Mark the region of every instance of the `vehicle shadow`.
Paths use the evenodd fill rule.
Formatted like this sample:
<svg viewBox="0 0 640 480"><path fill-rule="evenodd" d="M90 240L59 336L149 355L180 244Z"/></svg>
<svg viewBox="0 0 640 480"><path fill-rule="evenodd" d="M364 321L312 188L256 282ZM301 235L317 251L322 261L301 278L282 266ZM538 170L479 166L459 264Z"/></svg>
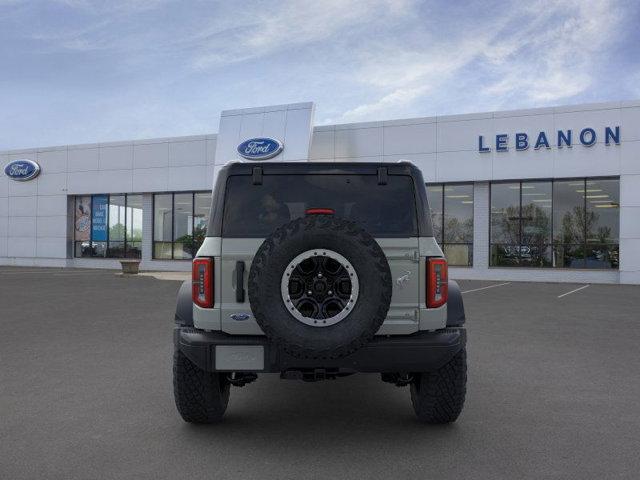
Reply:
<svg viewBox="0 0 640 480"><path fill-rule="evenodd" d="M236 441L264 449L279 449L285 447L291 453L304 453L312 445L324 452L356 444L359 449L381 448L383 444L385 450L406 448L419 436L422 446L429 436L436 442L448 437L453 441L460 431L460 424L444 425L427 425L418 421L413 412L408 388L399 388L381 381L379 375L367 375L361 374L335 380L312 383L279 380L277 375L264 375L255 383L239 389L232 389L229 408L222 422L212 425L184 425L179 434L201 445L213 445L222 442Z"/></svg>

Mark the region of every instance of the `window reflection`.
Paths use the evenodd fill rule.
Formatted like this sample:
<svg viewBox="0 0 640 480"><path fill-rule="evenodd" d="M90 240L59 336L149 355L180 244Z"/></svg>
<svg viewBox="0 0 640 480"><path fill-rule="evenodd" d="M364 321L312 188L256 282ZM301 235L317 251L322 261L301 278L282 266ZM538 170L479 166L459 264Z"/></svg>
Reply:
<svg viewBox="0 0 640 480"><path fill-rule="evenodd" d="M211 194L207 193L196 193L194 196L194 211L193 242L194 244L193 249L195 254L202 244L206 235L207 226L211 204Z"/></svg>
<svg viewBox="0 0 640 480"><path fill-rule="evenodd" d="M130 258L140 258L142 250L142 238L143 224L142 220L143 212L143 200L142 195L127 195L126 202L126 216L127 220L126 225L126 256Z"/></svg>
<svg viewBox="0 0 640 480"><path fill-rule="evenodd" d="M520 183L496 183L491 185L490 239L491 243L491 265L498 266L513 266L518 265L520 256Z"/></svg>
<svg viewBox="0 0 640 480"><path fill-rule="evenodd" d="M124 257L141 258L142 242L142 194L126 194L112 195L100 194L88 196L79 196L75 198L74 233L74 256L79 257L91 257L120 258Z"/></svg>
<svg viewBox="0 0 640 480"><path fill-rule="evenodd" d="M172 214L173 210L172 203L172 194L156 194L154 197L154 248L153 257L159 259L172 259Z"/></svg>
<svg viewBox="0 0 640 480"><path fill-rule="evenodd" d="M153 258L158 259L189 259L195 256L205 237L211 203L211 192L183 192L179 193L154 194L154 217Z"/></svg>
<svg viewBox="0 0 640 480"><path fill-rule="evenodd" d="M586 181L585 195L587 216L586 227L586 239L585 262L587 268L618 268L619 220L620 203L619 198L619 180L604 179Z"/></svg>
<svg viewBox="0 0 640 480"><path fill-rule="evenodd" d="M491 239L492 243L496 243L516 246L519 242L519 237L520 201L519 197L520 191L519 183L504 183L491 185Z"/></svg>
<svg viewBox="0 0 640 480"><path fill-rule="evenodd" d="M444 243L471 243L473 240L473 184L469 185L448 185L444 187Z"/></svg>
<svg viewBox="0 0 640 480"><path fill-rule="evenodd" d="M108 240L107 257L124 257L125 247L125 223L126 219L125 206L125 195L110 195L109 200L108 225Z"/></svg>
<svg viewBox="0 0 640 480"><path fill-rule="evenodd" d="M585 192L587 216L586 230L586 239L587 243L603 244L619 243L619 180L599 180L587 181Z"/></svg>
<svg viewBox="0 0 640 480"><path fill-rule="evenodd" d="M565 268L585 268L585 209L585 179L579 180L555 181L554 186L553 207L554 211L553 227L554 231L554 266Z"/></svg>
<svg viewBox="0 0 640 480"><path fill-rule="evenodd" d="M619 179L576 179L556 181L534 181L495 183L491 184L491 223L490 246L492 266L522 266L572 268L618 268L619 218Z"/></svg>
<svg viewBox="0 0 640 480"><path fill-rule="evenodd" d="M75 201L74 228L74 238L75 242L74 253L75 257L84 257L91 256L91 196L76 196Z"/></svg>
<svg viewBox="0 0 640 480"><path fill-rule="evenodd" d="M441 184L437 185L428 185L427 189L429 205L432 217L434 236L441 246L449 264L455 266L470 266L473 262L473 184Z"/></svg>
<svg viewBox="0 0 640 480"><path fill-rule="evenodd" d="M443 231L442 227L443 223L443 185L431 185L427 186L428 201L431 213L434 236L437 242L441 244L443 243L443 239L442 235Z"/></svg>
<svg viewBox="0 0 640 480"><path fill-rule="evenodd" d="M174 194L174 224L173 239L174 243L173 254L173 259L187 259L193 257L192 233L193 229L193 193L181 194Z"/></svg>
<svg viewBox="0 0 640 480"><path fill-rule="evenodd" d="M545 182L523 182L520 189L521 201L521 232L520 265L542 267L551 265L552 221L552 184L549 180Z"/></svg>

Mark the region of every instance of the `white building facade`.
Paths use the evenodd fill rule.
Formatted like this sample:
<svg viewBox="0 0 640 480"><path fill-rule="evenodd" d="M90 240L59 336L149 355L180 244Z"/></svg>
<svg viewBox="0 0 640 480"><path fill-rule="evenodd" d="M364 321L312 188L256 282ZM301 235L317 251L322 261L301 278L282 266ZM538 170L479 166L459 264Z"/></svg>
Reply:
<svg viewBox="0 0 640 480"><path fill-rule="evenodd" d="M314 104L305 103L227 111L222 113L218 134L29 149L0 152L0 265L119 268L118 258L142 258L141 268L149 270L190 270L190 260L205 233L214 179L221 166L240 157L236 147L251 138L272 138L282 143L283 151L269 161L388 162L409 161L421 168L427 185L435 230L449 260L453 278L621 283L640 284L640 100L610 103L347 124L313 126ZM29 180L24 180L24 162L39 166L40 174Z"/></svg>

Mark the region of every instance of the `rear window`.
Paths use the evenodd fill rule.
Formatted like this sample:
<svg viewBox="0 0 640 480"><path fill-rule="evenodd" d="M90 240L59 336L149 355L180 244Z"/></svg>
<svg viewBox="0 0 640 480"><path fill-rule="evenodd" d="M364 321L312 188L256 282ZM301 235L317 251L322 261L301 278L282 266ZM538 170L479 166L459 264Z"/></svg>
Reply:
<svg viewBox="0 0 640 480"><path fill-rule="evenodd" d="M304 216L308 208L329 208L334 210L336 216L355 221L374 236L382 237L417 236L416 208L412 176L389 175L387 184L379 186L377 175L315 174L311 175L264 175L260 185L252 185L252 177L244 175L230 176L227 183L222 232L226 237L264 237L272 233L274 229L294 219Z"/></svg>

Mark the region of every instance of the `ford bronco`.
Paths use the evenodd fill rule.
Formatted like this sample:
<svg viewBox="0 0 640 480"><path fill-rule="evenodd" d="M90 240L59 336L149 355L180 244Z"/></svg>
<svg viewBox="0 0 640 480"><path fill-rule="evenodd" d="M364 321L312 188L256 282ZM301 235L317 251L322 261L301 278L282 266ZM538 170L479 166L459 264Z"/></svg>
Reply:
<svg viewBox="0 0 640 480"><path fill-rule="evenodd" d="M457 419L463 407L466 389L466 337L464 310L459 286L447 276L447 263L433 235L425 183L419 169L410 163L310 163L243 162L229 164L221 170L216 182L206 237L192 264L192 280L184 283L179 292L175 317L173 382L176 406L185 422L212 423L221 419L227 407L231 386L243 386L265 373L278 373L283 378L310 381L333 379L359 372L378 372L384 382L410 387L411 402L418 418L425 423L449 423Z"/></svg>

